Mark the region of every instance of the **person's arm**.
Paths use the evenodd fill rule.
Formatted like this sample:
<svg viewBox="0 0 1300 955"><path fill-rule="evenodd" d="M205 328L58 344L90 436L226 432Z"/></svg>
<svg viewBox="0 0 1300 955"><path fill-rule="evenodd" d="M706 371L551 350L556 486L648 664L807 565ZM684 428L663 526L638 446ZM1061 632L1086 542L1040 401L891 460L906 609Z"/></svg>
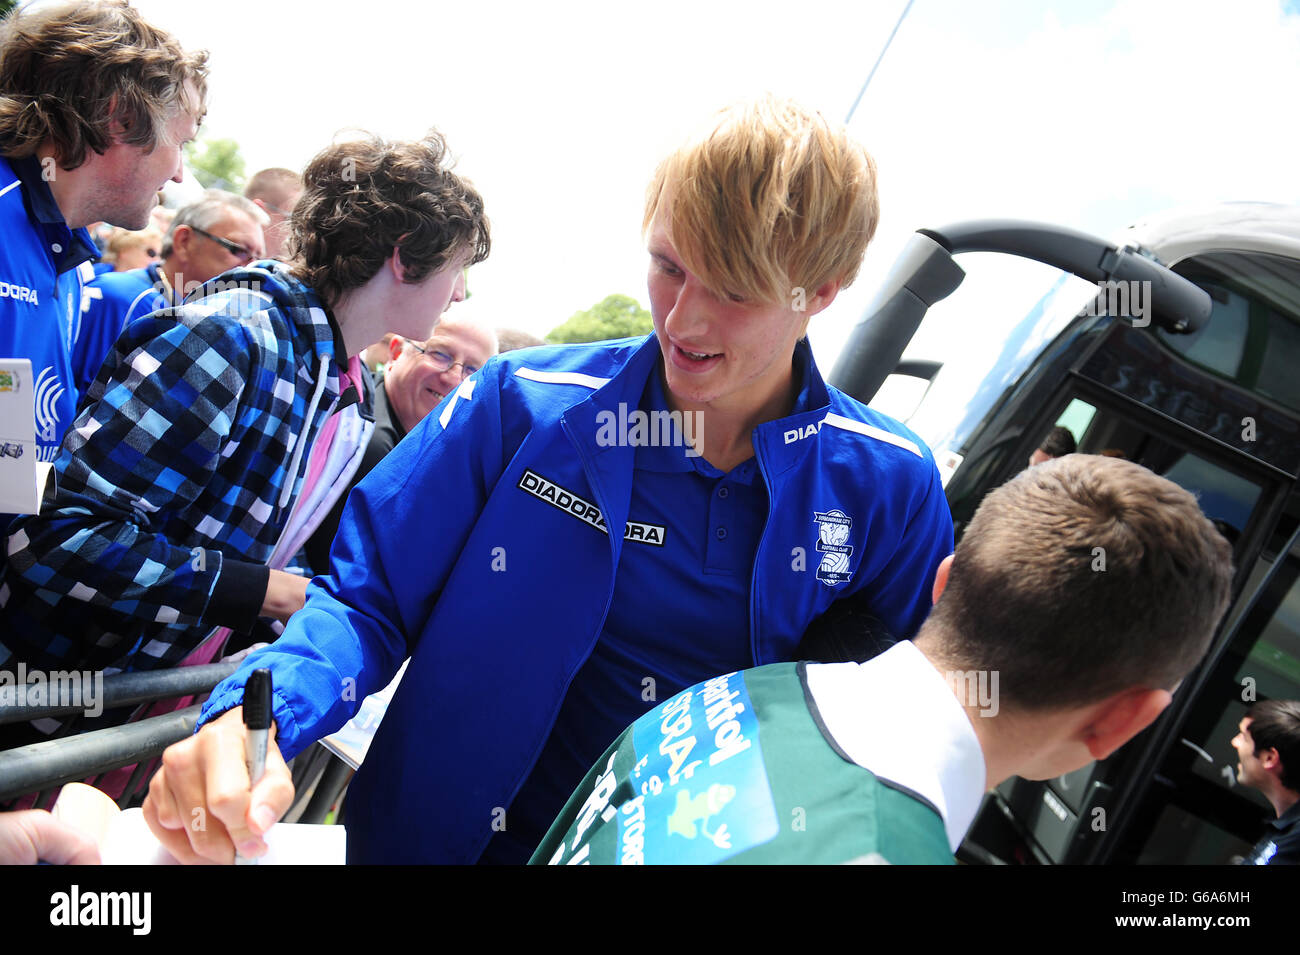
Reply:
<svg viewBox="0 0 1300 955"><path fill-rule="evenodd" d="M177 309L159 312L132 323L124 333L99 400L87 405L67 433L41 514L14 523L9 542L9 569L42 590L148 621L171 620L185 626L227 626L245 633L255 622L266 594L269 576L266 566L236 559L213 548L183 546L162 533L164 525L202 496L215 472L239 414L242 393L259 347L246 328L236 321L183 321Z"/></svg>
<svg viewBox="0 0 1300 955"><path fill-rule="evenodd" d="M308 578L302 577L272 568L269 572L265 596L262 603L260 615L287 622L293 614L302 609L305 603Z"/></svg>
<svg viewBox="0 0 1300 955"><path fill-rule="evenodd" d="M89 837L53 817L49 812L42 810L28 810L0 814L0 865L32 865L43 862L59 865L100 864L99 849Z"/></svg>
<svg viewBox="0 0 1300 955"><path fill-rule="evenodd" d="M354 714L364 697L386 686L420 635L504 467L498 368L489 364L443 402L350 493L332 551L329 573L308 584L306 606L292 617L279 641L251 656L237 672L215 688L200 717L200 724L241 701L244 678L258 667L271 667L282 750L288 759L315 740L338 729Z"/></svg>
<svg viewBox="0 0 1300 955"><path fill-rule="evenodd" d="M497 366L491 363L440 404L349 496L332 555L330 573L309 583L306 607L291 618L281 639L247 657L237 672L216 687L200 715L196 736L167 750L145 806L146 817L170 849L183 838L196 859L230 859L236 838L260 835L260 823L283 814L293 798L258 788L250 800L245 772L238 796L229 795L242 773L242 723L232 715L242 701L244 683L255 668L271 669L278 752L287 760L316 740L338 729L355 713L363 698L388 684L422 632L508 457L503 446ZM222 823L201 833L184 824L198 809Z"/></svg>

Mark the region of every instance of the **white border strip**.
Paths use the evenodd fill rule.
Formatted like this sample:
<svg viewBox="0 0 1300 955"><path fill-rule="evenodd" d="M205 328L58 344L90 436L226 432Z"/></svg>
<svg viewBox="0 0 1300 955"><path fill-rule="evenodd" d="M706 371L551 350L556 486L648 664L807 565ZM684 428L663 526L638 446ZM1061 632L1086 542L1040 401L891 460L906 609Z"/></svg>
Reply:
<svg viewBox="0 0 1300 955"><path fill-rule="evenodd" d="M559 384L573 384L585 386L594 390L603 386L611 379L592 376L580 373L568 372L553 372L537 370L521 366L514 374L518 377L542 383Z"/></svg>
<svg viewBox="0 0 1300 955"><path fill-rule="evenodd" d="M823 420L825 424L864 435L909 451L920 457L924 457L919 447L913 442L905 438L862 422L832 413L828 413Z"/></svg>

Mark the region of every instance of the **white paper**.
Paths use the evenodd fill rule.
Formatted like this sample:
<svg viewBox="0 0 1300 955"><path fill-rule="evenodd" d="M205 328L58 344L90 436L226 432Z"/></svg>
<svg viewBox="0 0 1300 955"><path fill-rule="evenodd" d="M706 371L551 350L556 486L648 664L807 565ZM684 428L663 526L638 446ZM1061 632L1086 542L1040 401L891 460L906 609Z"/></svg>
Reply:
<svg viewBox="0 0 1300 955"><path fill-rule="evenodd" d="M269 851L258 860L259 865L341 865L345 863L346 849L345 827L335 825L313 825L276 823L264 836ZM107 865L175 865L180 864L161 845L148 827L140 808L125 810L112 820L101 846L101 861Z"/></svg>
<svg viewBox="0 0 1300 955"><path fill-rule="evenodd" d="M30 359L0 359L0 513L15 514L34 514L38 511L45 480L50 475L51 465L37 461L34 390Z"/></svg>

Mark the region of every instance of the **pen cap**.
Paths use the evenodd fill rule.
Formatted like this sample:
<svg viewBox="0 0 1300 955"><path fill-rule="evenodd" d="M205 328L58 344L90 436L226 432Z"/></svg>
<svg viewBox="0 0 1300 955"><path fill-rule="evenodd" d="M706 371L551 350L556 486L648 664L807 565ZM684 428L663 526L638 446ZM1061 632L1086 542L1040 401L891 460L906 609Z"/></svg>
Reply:
<svg viewBox="0 0 1300 955"><path fill-rule="evenodd" d="M251 674L245 686L243 704L243 720L247 728L257 730L270 729L272 716L271 709L271 671L266 668L259 668Z"/></svg>

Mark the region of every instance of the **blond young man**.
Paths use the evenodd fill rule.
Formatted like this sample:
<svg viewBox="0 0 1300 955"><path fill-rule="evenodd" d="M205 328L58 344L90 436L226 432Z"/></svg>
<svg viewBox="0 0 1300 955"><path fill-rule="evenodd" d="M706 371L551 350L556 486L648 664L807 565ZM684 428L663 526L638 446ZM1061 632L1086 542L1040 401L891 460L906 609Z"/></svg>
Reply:
<svg viewBox="0 0 1300 955"><path fill-rule="evenodd" d="M1104 758L1151 723L1171 701L1171 692L1204 654L1228 603L1232 552L1187 491L1135 464L1091 455L1070 455L1030 469L986 496L953 555L941 564L934 583L935 608L913 641L903 641L866 663L781 664L725 675L688 689L636 722L599 760L569 801L532 861L536 863L836 863L949 864L987 791L1012 775L1046 780ZM684 740L693 740L689 775L678 760ZM1108 557L1105 572L1095 570L1099 546Z"/></svg>
<svg viewBox="0 0 1300 955"><path fill-rule="evenodd" d="M495 358L444 401L352 492L335 542L329 576L317 578L283 637L214 691L197 735L170 750L144 810L155 831L181 859L224 859L262 852L261 832L287 808L293 791L282 760L345 723L365 695L383 687L408 655L411 663L348 795L349 859L355 862L525 862L590 764L626 724L671 694L717 673L792 658L808 624L840 600L860 601L899 639L914 635L928 609L930 581L952 544L951 520L931 455L913 433L824 384L803 338L809 320L854 278L878 217L874 164L842 128L793 103L770 98L733 108L664 163L651 186L646 211L654 334L643 339L524 350ZM279 746L266 777L251 794L242 761L241 688L252 667L270 667L276 688ZM185 825L201 805L222 823L199 834Z"/></svg>

